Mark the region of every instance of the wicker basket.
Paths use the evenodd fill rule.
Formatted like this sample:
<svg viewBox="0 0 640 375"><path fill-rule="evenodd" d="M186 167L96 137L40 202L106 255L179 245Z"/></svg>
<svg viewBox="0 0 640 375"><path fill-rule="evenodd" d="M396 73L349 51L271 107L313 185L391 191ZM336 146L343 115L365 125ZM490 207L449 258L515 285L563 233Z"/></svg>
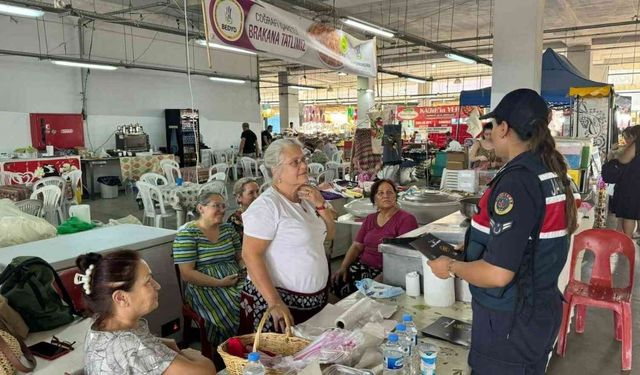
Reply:
<svg viewBox="0 0 640 375"><path fill-rule="evenodd" d="M291 335L291 323L285 314L286 334L272 333L262 333L263 328L267 320L271 316L272 306L264 314L258 326L257 333L238 336L243 345L253 343L253 351L262 350L285 356L292 355L300 351L309 345L309 341ZM229 375L242 375L243 369L248 362L247 360L227 353L227 340L218 346L217 350L223 359L226 366L226 370ZM284 372L266 368L266 375L282 375Z"/></svg>

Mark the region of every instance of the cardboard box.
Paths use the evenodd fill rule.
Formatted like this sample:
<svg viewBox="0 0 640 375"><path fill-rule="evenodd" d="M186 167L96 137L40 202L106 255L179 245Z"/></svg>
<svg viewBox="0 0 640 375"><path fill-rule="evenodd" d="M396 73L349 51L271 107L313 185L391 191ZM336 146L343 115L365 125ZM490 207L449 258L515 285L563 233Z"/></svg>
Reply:
<svg viewBox="0 0 640 375"><path fill-rule="evenodd" d="M465 169L466 164L465 162L457 161L448 161L446 167L447 170L461 170Z"/></svg>
<svg viewBox="0 0 640 375"><path fill-rule="evenodd" d="M465 162L467 159L467 153L463 152L447 152L447 161L450 162Z"/></svg>

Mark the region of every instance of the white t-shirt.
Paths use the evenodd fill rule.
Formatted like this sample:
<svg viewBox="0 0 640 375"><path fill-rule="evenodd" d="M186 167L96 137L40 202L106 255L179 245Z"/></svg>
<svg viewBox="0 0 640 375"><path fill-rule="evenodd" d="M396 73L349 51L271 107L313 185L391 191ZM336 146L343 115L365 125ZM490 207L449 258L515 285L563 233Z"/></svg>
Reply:
<svg viewBox="0 0 640 375"><path fill-rule="evenodd" d="M274 189L270 187L256 199L242 215L245 236L250 236L259 239L271 241L265 255L265 262L274 286L300 293L316 293L326 287L329 275L328 265L323 243L327 232L326 225L322 218L318 216L312 204L304 200L300 203L293 203Z"/></svg>

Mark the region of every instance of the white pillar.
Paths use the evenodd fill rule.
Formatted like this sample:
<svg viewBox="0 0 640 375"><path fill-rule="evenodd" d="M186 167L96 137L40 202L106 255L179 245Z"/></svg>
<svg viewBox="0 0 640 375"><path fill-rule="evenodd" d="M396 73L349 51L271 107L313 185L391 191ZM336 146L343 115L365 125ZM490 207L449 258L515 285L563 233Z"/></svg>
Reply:
<svg viewBox="0 0 640 375"><path fill-rule="evenodd" d="M369 117L368 117L367 113L374 105L374 78L363 77L357 76L357 100L358 104L357 111L358 114L357 127L362 128L366 128L370 127Z"/></svg>
<svg viewBox="0 0 640 375"><path fill-rule="evenodd" d="M289 127L289 123L293 122L294 129L298 129L300 126L300 115L298 99L298 90L290 88L288 78L287 72L278 72L279 94L280 127L282 133L283 131Z"/></svg>
<svg viewBox="0 0 640 375"><path fill-rule="evenodd" d="M588 79L590 78L591 58L591 51L589 45L577 45L573 46L569 46L567 53L567 57L570 62L581 72L584 77Z"/></svg>
<svg viewBox="0 0 640 375"><path fill-rule="evenodd" d="M505 94L515 89L522 88L530 88L540 93L543 31L544 0L496 0L494 7L494 39L491 108L495 107Z"/></svg>

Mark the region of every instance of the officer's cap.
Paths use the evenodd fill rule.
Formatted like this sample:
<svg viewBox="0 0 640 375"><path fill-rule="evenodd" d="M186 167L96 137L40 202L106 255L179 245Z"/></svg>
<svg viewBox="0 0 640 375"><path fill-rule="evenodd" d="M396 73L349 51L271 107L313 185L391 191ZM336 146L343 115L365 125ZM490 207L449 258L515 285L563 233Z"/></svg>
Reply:
<svg viewBox="0 0 640 375"><path fill-rule="evenodd" d="M510 92L504 96L494 110L480 117L480 119L487 119L494 118L497 122L506 121L510 128L514 129L523 140L529 139L533 133L533 128L534 120L542 120L547 121L549 112L548 106L545 100L535 91L527 88L522 88Z"/></svg>

